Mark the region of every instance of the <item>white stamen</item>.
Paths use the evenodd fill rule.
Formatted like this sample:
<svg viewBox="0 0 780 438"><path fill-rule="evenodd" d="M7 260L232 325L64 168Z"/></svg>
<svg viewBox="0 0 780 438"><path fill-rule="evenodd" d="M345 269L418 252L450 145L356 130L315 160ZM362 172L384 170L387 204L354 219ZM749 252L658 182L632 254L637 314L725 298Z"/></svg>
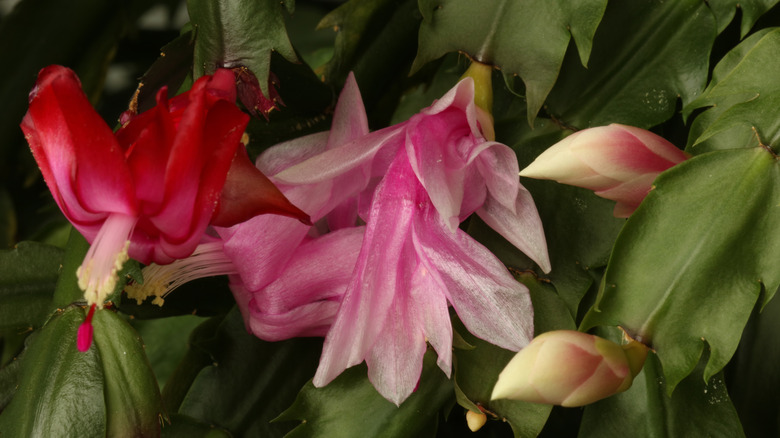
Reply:
<svg viewBox="0 0 780 438"><path fill-rule="evenodd" d="M115 289L117 281L117 273L129 258L128 251L130 243L129 239L138 218L122 214L111 214L105 221L91 245L82 264L77 270L78 282L79 286L84 292L84 296L89 306L94 304L101 309L105 300Z"/></svg>
<svg viewBox="0 0 780 438"><path fill-rule="evenodd" d="M190 281L201 278L213 276L235 274L237 271L231 260L224 254L222 242L218 241L200 244L191 256L184 259L179 259L170 264L164 265L151 264L142 270L144 284L129 284L125 289L129 298L133 298L140 304L147 298L153 296L157 297L151 303L162 306L167 295L180 286Z"/></svg>

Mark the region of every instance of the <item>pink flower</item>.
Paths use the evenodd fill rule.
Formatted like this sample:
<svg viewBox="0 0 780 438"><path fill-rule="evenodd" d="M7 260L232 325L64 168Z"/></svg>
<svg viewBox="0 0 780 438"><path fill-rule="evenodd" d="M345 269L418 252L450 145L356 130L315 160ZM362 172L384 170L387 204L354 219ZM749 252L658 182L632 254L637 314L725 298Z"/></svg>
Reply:
<svg viewBox="0 0 780 438"><path fill-rule="evenodd" d="M253 290L246 286L239 275L231 275L230 287L246 322L247 330L263 340L275 341L304 336L325 336L337 314L344 292L350 280L363 238L364 227L343 228L315 238L304 239L296 248L294 253L287 261L281 273L269 285Z"/></svg>
<svg viewBox="0 0 780 438"><path fill-rule="evenodd" d="M634 340L622 346L600 337L572 330L559 330L544 333L535 338L511 360L500 374L492 395L492 399L506 398L537 403L555 404L570 407L586 405L628 389L643 366L648 348Z"/></svg>
<svg viewBox="0 0 780 438"><path fill-rule="evenodd" d="M617 202L614 211L615 217L629 217L638 206L649 191L655 178L663 171L687 159L687 155L665 139L644 129L616 124L606 126L591 128L576 132L546 150L530 165L520 172L521 176L534 178L555 180L561 183L577 186L594 190L597 195Z"/></svg>
<svg viewBox="0 0 780 438"><path fill-rule="evenodd" d="M261 216L228 228L216 228L223 241L222 255L231 261L237 274L231 276L231 287L250 331L263 339L276 340L294 336L326 336L324 348L314 384L323 387L348 367L366 360L371 381L382 395L398 405L411 394L419 378L427 342L439 353L439 366L449 375L451 367L452 331L448 307L452 305L470 332L505 348L519 351L533 335L533 312L528 292L495 256L459 228L460 222L475 212L506 238L536 261L546 273L550 268L542 226L530 195L519 183L516 156L507 146L486 140L480 131L472 79L463 80L439 101L404 123L369 134L358 87L350 76L338 103L331 132L304 137L268 149L257 163L287 197L312 217L313 227L283 217Z"/></svg>
<svg viewBox="0 0 780 438"><path fill-rule="evenodd" d="M266 211L306 217L293 206L250 164L240 143L248 117L235 106L235 83L231 71L221 69L213 76L205 76L196 81L191 90L168 100L165 88L157 94L157 107L135 116L127 113L123 116L124 125L114 134L90 105L75 74L62 66L50 66L42 70L30 96L29 110L22 123L22 128L55 200L65 215L92 245L78 273L80 285L89 304L101 306L116 284L116 272L129 256L145 263L167 263L190 255L201 240L209 222L228 225ZM244 200L238 195L248 172L252 174L252 180L260 183L262 196Z"/></svg>
<svg viewBox="0 0 780 438"><path fill-rule="evenodd" d="M246 322L247 330L262 339L273 341L299 336L324 336L334 319L359 253L365 227L356 227L357 215L356 208L358 195L369 184L363 169L358 168L331 178L309 184L292 185L278 184L285 195L308 213L317 224L313 227L292 218L272 215L258 216L229 227L215 227L221 240L201 244L192 256L164 266L151 265L143 269L144 285L135 284L126 288L129 297L139 300L156 295L155 303L161 304L164 297L181 284L199 277L217 275L230 275L230 286ZM357 85L350 74L335 111L332 131L303 137L275 146L257 159L258 167L276 181L275 175L306 159L364 136L368 133L368 125ZM252 188L248 187L246 193L252 193Z"/></svg>
<svg viewBox="0 0 780 438"><path fill-rule="evenodd" d="M231 275L231 288L250 332L263 339L273 341L299 336L324 336L332 323L353 270L362 243L364 227L357 227L357 196L369 187L372 159L364 159L363 164L344 172L304 184L286 184L276 176L289 168L325 152L357 141L360 149L367 149L368 122L354 77L350 74L335 110L332 130L292 140L269 149L257 159L257 166L274 181L285 195L317 222L315 228L282 216L260 216L228 228L216 228L224 242L224 255L234 262L237 275ZM328 170L321 167L318 177Z"/></svg>
<svg viewBox="0 0 780 438"><path fill-rule="evenodd" d="M533 334L533 313L527 289L516 281L496 257L457 227L459 223L474 212L546 270L550 270L541 223L529 193L518 184L516 156L507 146L486 140L479 129L472 79L465 79L432 106L406 122L358 138L339 147L322 151L274 175L273 180L281 185L307 185L332 181L332 193L354 192L355 186L340 176L358 173L363 191L353 200L359 205L352 207L367 224L360 252L333 325L326 336L323 354L313 384L324 387L346 368L366 360L371 381L382 395L399 405L417 386L427 341L438 351L440 367L449 375L451 364L452 330L447 306L451 303L470 332L505 348L520 350Z"/></svg>

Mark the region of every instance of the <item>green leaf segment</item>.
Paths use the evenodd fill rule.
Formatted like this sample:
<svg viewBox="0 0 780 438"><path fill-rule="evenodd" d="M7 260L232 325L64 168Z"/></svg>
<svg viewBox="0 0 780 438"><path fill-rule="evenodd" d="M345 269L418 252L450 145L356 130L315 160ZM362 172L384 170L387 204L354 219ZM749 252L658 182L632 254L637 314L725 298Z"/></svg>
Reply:
<svg viewBox="0 0 780 438"><path fill-rule="evenodd" d="M557 78L570 40L574 37L582 64L587 65L591 50L593 36L604 12L607 2L603 0L585 0L576 2L563 0L496 0L475 2L470 0L419 0L419 7L424 19L420 29L417 57L412 68L413 73L426 63L452 51L459 51L482 63L495 65L507 73L519 75L525 84L528 109L528 120L531 125Z"/></svg>
<svg viewBox="0 0 780 438"><path fill-rule="evenodd" d="M656 180L656 187L625 225L615 244L596 304L583 321L583 328L605 325L618 325L656 350L666 375L669 392L694 369L706 345L710 350L710 357L703 374L707 380L723 368L735 351L743 328L762 291L770 297L780 285L780 273L775 267L780 255L780 237L775 231L780 224L780 169L776 156L765 147L713 152L695 157L667 171Z"/></svg>

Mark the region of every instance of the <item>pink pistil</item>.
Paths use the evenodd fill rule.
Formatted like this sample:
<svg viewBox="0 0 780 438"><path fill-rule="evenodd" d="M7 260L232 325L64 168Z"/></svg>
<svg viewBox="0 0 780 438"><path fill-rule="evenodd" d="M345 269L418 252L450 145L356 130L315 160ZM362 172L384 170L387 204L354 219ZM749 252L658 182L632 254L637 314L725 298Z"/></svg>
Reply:
<svg viewBox="0 0 780 438"><path fill-rule="evenodd" d="M84 352L88 351L92 343L93 337L93 330L92 319L96 308L96 304L92 304L88 313L84 321L80 326L77 333L77 347L80 352Z"/></svg>

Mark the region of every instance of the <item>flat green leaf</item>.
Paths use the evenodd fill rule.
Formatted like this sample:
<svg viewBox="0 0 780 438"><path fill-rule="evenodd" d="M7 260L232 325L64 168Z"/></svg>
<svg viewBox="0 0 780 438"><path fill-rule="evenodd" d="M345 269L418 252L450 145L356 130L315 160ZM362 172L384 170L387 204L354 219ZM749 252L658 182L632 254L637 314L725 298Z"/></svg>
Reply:
<svg viewBox="0 0 780 438"><path fill-rule="evenodd" d="M740 36L743 38L748 33L760 16L777 4L779 0L708 0L707 3L712 10L716 17L718 26L718 33L721 33L732 20L735 14L737 9L741 9L741 17Z"/></svg>
<svg viewBox="0 0 780 438"><path fill-rule="evenodd" d="M767 75L765 72L780 68L780 59L777 55L780 51L780 29L759 31L747 39L726 55L716 67L713 73L713 80L702 95L685 108L686 115L697 108L712 106L694 120L689 139L689 150L696 153L719 149L728 149L738 147L753 147L760 143L775 146L780 143L780 122L774 113L780 102L780 80L774 75Z"/></svg>
<svg viewBox="0 0 780 438"><path fill-rule="evenodd" d="M454 327L473 348L466 350L455 350L455 369L454 380L459 404L467 409L476 410L480 407L486 411L491 419L508 421L516 437L536 437L544 426L553 406L509 400L489 400L499 374L516 353L502 349L468 333L459 321L454 321ZM536 335L552 330L563 329L572 330L576 328L573 318L566 305L556 292L554 287L542 281L537 280L533 274L526 273L515 276L529 288L534 308L534 330Z"/></svg>
<svg viewBox="0 0 780 438"><path fill-rule="evenodd" d="M0 119L0 180L25 172L36 170L32 160L18 160L19 154L28 154L19 124L27 108L29 92L34 84L38 71L49 64L63 64L75 69L87 94L94 102L102 89L109 61L114 54L118 41L149 3L145 1L133 1L112 3L101 0L77 0L73 2L64 2L57 0L22 0L0 23L0 59L5 68L0 69L0 100L3 104L3 115Z"/></svg>
<svg viewBox="0 0 780 438"><path fill-rule="evenodd" d="M543 428L552 409L552 406L504 399L491 401L490 398L499 374L516 353L496 346L474 336L458 321L454 319L453 328L462 335L467 342L476 348L468 350L454 350L454 373L453 378L458 396L458 403L473 411L477 405L485 411L490 420L508 421L516 438L536 437ZM540 304L539 297L544 294L555 293L540 286L532 288L532 299L535 294L534 307ZM575 325L561 302L564 317L568 317L568 327ZM535 316L535 324L539 321Z"/></svg>
<svg viewBox="0 0 780 438"><path fill-rule="evenodd" d="M17 232L16 214L14 208L13 202L8 191L4 186L0 185L0 250L9 248L13 245Z"/></svg>
<svg viewBox="0 0 780 438"><path fill-rule="evenodd" d="M204 318L192 315L183 315L174 317L162 318L151 320L141 320L135 319L131 320L131 324L138 332L144 342L144 349L157 379L158 384L162 389L187 351L187 341L193 329L202 322Z"/></svg>
<svg viewBox="0 0 780 438"><path fill-rule="evenodd" d="M481 62L496 65L507 73L519 75L525 84L528 109L528 120L531 124L557 79L570 39L575 39L581 64L588 65L592 40L604 12L607 2L603 0L526 0L518 1L494 0L477 2L469 0L419 0L419 7L424 19L419 32L418 53L412 68L413 72L425 64L449 52L460 51Z"/></svg>
<svg viewBox="0 0 780 438"><path fill-rule="evenodd" d="M704 88L708 74L708 59L716 34L716 22L705 2L697 0L644 0L625 2L621 1L609 3L593 42L593 49L587 69L581 66L576 56L570 54L564 62L559 79L546 104L546 110L564 125L581 129L613 123L620 123L647 128L658 124L672 117L679 96L684 105L698 96Z"/></svg>
<svg viewBox="0 0 780 438"><path fill-rule="evenodd" d="M0 435L10 437L55 436L106 437L106 416L104 393L103 371L97 351L93 348L83 354L76 348L76 333L85 316L82 308L70 307L56 315L42 329L29 339L30 344L23 357L21 381L15 396L0 416Z"/></svg>
<svg viewBox="0 0 780 438"><path fill-rule="evenodd" d="M741 419L746 435L752 437L775 437L780 435L780 424L776 421L778 412L780 412L780 376L777 372L777 365L780 361L780 343L777 335L780 331L780 300L774 299L762 308L757 306L746 327L737 352L727 368L726 372L730 394Z"/></svg>
<svg viewBox="0 0 780 438"><path fill-rule="evenodd" d="M332 11L321 20L317 26L318 30L333 29L336 33L333 58L324 67L324 77L327 82L336 85L343 84L351 68L364 55L371 56L370 52L366 52L367 42L377 36L382 30L378 18L385 17L395 9L395 0L350 0ZM373 21L378 25L371 26Z"/></svg>
<svg viewBox="0 0 780 438"><path fill-rule="evenodd" d="M169 416L168 423L164 425L161 436L164 438L232 438L232 435L226 430L217 428L212 425L200 422L184 415L174 414Z"/></svg>
<svg viewBox="0 0 780 438"><path fill-rule="evenodd" d="M780 284L780 271L776 268L780 253L780 237L777 233L780 203L780 177L776 155L760 147L749 149L736 149L702 154L671 168L656 180L655 187L628 221L615 244L596 304L582 323L583 329L599 325L619 325L633 336L655 349L662 364L669 392L696 367L706 344L710 350L709 359L703 374L706 381L723 368L735 351L743 328L764 287L767 301Z"/></svg>
<svg viewBox="0 0 780 438"><path fill-rule="evenodd" d="M293 426L286 424L268 424L294 401L296 393L315 372L321 350L321 339L299 338L281 342L264 342L247 332L239 310L235 308L217 325L211 322L204 323L204 329L194 332L190 342L192 349L206 354L209 360L208 365L201 369L192 383L178 410L180 414L186 415L199 421L229 430L235 436L281 436ZM174 374L168 384L176 383Z"/></svg>
<svg viewBox="0 0 780 438"><path fill-rule="evenodd" d="M176 413L200 372L206 367L214 364L212 355L199 345L205 339L215 339L215 334L226 315L221 315L208 319L193 329L190 334L186 352L179 364L164 386L162 391L163 403L169 413Z"/></svg>
<svg viewBox="0 0 780 438"><path fill-rule="evenodd" d="M22 242L15 248L11 250L0 251L0 329L17 329L25 327L40 327L50 311L50 304L59 275L63 253L61 249L52 246L30 242Z"/></svg>
<svg viewBox="0 0 780 438"><path fill-rule="evenodd" d="M0 369L0 412L2 412L12 399L17 390L21 376L22 365L21 357L16 357Z"/></svg>
<svg viewBox="0 0 780 438"><path fill-rule="evenodd" d="M78 268L82 263L85 256L89 248L89 244L83 236L74 228L72 227L64 255L63 254L62 265L51 305L53 309L60 308L64 308L75 302L83 301L83 291L79 288L76 273Z"/></svg>
<svg viewBox="0 0 780 438"><path fill-rule="evenodd" d="M183 33L162 48L160 57L147 69L141 78L137 97L138 113L143 112L152 108L156 105L156 93L164 86L168 86L168 96L172 97L181 87L188 75L192 74L194 43L194 36L193 31Z"/></svg>
<svg viewBox="0 0 780 438"><path fill-rule="evenodd" d="M614 241L625 220L613 218L614 203L598 197L588 190L547 181L522 178L521 182L532 194L544 226L552 268L550 274L536 273L551 280L558 292L569 308L572 316L576 316L580 301L600 274L600 269L606 265ZM538 117L532 130L525 122L525 108L518 99L501 98L497 91L494 105L496 118L495 124L497 139L511 147L517 153L520 169L531 163L538 155L570 133L549 119ZM519 269L534 269L535 265L517 249L476 218L472 218L468 231L485 245L507 265Z"/></svg>
<svg viewBox="0 0 780 438"><path fill-rule="evenodd" d="M438 420L438 413L451 399L453 394L450 382L436 364L436 355L430 348L424 357L423 370L417 390L398 407L381 396L368 380L366 367L362 365L349 368L325 387L316 389L310 381L302 389L292 406L274 421L302 421L286 438L311 437L388 437L435 436Z"/></svg>
<svg viewBox="0 0 780 438"><path fill-rule="evenodd" d="M707 358L701 361L694 372L680 383L672 396L668 395L664 377L657 357L650 352L642 371L634 380L632 387L627 391L586 406L579 433L580 437L621 438L628 436L636 438L665 438L688 437L733 438L745 436L735 409L729 397L722 372L704 381L703 374Z"/></svg>
<svg viewBox="0 0 780 438"><path fill-rule="evenodd" d="M408 76L410 67L416 51L416 33L421 19L416 0L350 0L324 17L318 25L318 29L331 28L337 31L333 57L321 70L324 81L337 90L341 89L349 72L354 72L372 126L384 128L391 116Z"/></svg>
<svg viewBox="0 0 780 438"><path fill-rule="evenodd" d="M142 342L136 331L125 320L112 310L100 309L95 312L93 321L94 331L94 344L98 352L103 371L106 417L106 435L111 436L158 436L160 432L160 424L162 413L162 402L157 382L145 353Z"/></svg>
<svg viewBox="0 0 780 438"><path fill-rule="evenodd" d="M282 6L286 5L287 12L291 12L294 1L264 0L232 0L215 2L211 0L188 0L187 5L191 21L195 32L194 75L196 79L205 74L212 74L217 68L224 67L230 68L244 66L248 68L255 74L264 95L268 97L268 82L272 52L277 52L290 61L297 61L297 57L287 35Z"/></svg>

